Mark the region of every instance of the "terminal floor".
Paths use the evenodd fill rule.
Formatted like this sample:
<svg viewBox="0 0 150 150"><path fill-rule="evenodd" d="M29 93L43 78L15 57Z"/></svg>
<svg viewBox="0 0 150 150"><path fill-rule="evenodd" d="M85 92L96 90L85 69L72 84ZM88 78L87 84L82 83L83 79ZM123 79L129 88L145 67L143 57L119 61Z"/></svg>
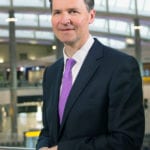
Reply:
<svg viewBox="0 0 150 150"><path fill-rule="evenodd" d="M42 124L41 119L36 113L22 113L18 115L17 122L17 128L18 132L15 136L15 137L16 138L12 138L11 127L11 118L9 117L3 117L1 125L2 127L1 126L0 137L0 143L3 143L13 141L11 142L16 141L23 141L24 139L24 132L27 131L36 129L40 129L42 128ZM14 137L14 135L12 136Z"/></svg>

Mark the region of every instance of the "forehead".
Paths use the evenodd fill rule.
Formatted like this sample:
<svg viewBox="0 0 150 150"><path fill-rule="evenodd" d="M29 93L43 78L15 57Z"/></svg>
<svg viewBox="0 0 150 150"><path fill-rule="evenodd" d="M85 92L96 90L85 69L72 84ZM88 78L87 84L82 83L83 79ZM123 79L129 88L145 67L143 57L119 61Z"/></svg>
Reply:
<svg viewBox="0 0 150 150"><path fill-rule="evenodd" d="M81 8L86 6L84 2L84 0L53 0L52 6L54 9L57 8L74 8L78 7Z"/></svg>

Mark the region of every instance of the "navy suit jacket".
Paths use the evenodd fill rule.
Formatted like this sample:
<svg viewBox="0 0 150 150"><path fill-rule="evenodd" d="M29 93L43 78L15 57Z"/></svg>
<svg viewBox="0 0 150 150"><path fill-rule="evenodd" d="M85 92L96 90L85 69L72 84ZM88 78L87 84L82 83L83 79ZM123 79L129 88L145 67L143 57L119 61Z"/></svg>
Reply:
<svg viewBox="0 0 150 150"><path fill-rule="evenodd" d="M138 64L134 58L118 51L103 45L95 39L95 41L88 54L81 68L73 86L67 101L62 122L59 126L58 108L59 94L64 63L63 58L58 60L55 64L46 68L43 79L43 127L36 146L37 150L41 147L49 147L58 145L58 150L140 150L143 141L144 131L144 119L142 85Z"/></svg>

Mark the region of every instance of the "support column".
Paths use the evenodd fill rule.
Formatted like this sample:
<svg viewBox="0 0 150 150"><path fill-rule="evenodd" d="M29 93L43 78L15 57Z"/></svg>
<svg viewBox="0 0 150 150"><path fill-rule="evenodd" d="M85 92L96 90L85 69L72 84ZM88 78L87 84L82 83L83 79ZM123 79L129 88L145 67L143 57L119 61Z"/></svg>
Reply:
<svg viewBox="0 0 150 150"><path fill-rule="evenodd" d="M141 43L140 30L140 26L139 19L137 18L134 19L135 33L135 51L136 57L140 67L141 75L143 75L143 71L142 56L142 52Z"/></svg>
<svg viewBox="0 0 150 150"><path fill-rule="evenodd" d="M16 107L17 99L17 72L16 67L17 69L16 56L16 48L15 31L15 21L10 21L9 24L9 53L10 67L11 71L10 72L11 81L10 90L10 97L11 95L10 100L11 100L10 105L10 109L11 125L11 135L13 139L11 140L16 140L17 134L17 105ZM14 18L14 12L15 11L11 10L9 12L9 18Z"/></svg>
<svg viewBox="0 0 150 150"><path fill-rule="evenodd" d="M3 128L2 130L3 119L2 106L0 104L0 132L2 132Z"/></svg>
<svg viewBox="0 0 150 150"><path fill-rule="evenodd" d="M55 36L55 41L57 46L56 57L56 59L58 59L63 56L63 49L64 45L61 41L60 43L60 39L59 41Z"/></svg>

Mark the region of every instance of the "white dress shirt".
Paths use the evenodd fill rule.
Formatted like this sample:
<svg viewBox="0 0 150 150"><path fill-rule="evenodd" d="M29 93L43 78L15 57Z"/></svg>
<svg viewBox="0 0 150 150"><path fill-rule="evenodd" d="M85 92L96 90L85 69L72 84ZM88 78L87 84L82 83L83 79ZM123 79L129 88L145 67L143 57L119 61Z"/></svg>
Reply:
<svg viewBox="0 0 150 150"><path fill-rule="evenodd" d="M72 71L72 76L73 82L72 80L73 84L77 76L84 61L90 49L94 42L94 40L92 36L90 35L88 39L84 45L71 57L75 60L76 60L76 64L73 66ZM66 61L68 57L65 53L63 49L64 63L65 61L64 66L65 66Z"/></svg>

